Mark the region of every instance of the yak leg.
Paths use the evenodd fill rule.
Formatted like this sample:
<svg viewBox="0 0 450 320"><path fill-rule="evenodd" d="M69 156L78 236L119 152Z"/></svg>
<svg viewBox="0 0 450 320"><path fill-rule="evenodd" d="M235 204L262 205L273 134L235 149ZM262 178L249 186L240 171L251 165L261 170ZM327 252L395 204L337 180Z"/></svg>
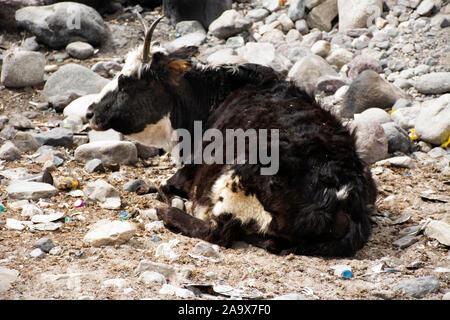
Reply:
<svg viewBox="0 0 450 320"><path fill-rule="evenodd" d="M192 184L195 174L195 168L191 165L186 165L181 168L160 187L158 191L159 199L166 203L170 205L172 199L176 196L184 198L188 198L189 192L191 189Z"/></svg>

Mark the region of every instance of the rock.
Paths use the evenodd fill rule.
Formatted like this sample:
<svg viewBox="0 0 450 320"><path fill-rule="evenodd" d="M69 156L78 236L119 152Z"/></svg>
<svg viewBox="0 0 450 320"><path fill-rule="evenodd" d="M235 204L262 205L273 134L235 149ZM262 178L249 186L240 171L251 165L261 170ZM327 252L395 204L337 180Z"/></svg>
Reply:
<svg viewBox="0 0 450 320"><path fill-rule="evenodd" d="M131 165L135 164L138 160L137 155L137 151L136 147L132 142L124 141L97 141L82 145L76 148L75 153L75 159L79 161L85 162L92 159L101 159L104 165L117 164L126 164Z"/></svg>
<svg viewBox="0 0 450 320"><path fill-rule="evenodd" d="M107 245L112 245L121 244L130 240L137 230L135 224L128 221L120 221L100 220L91 227L88 233L84 236L83 241L92 246L97 247Z"/></svg>
<svg viewBox="0 0 450 320"><path fill-rule="evenodd" d="M263 36L259 39L258 40L259 43L270 43L274 45L274 46L278 46L279 45L285 41L285 36L283 32L281 30L277 29L274 29L264 32Z"/></svg>
<svg viewBox="0 0 450 320"><path fill-rule="evenodd" d="M65 214L62 212L53 212L55 213L45 214L37 214L32 216L31 219L32 222L38 224L42 223L43 224L51 223L59 220L63 218L64 218Z"/></svg>
<svg viewBox="0 0 450 320"><path fill-rule="evenodd" d="M69 55L75 58L82 60L86 59L94 55L94 47L90 44L86 42L79 41L75 41L68 44L65 49Z"/></svg>
<svg viewBox="0 0 450 320"><path fill-rule="evenodd" d="M1 266L0 267L0 294L2 294L10 289L12 283L16 281L19 275L19 271Z"/></svg>
<svg viewBox="0 0 450 320"><path fill-rule="evenodd" d="M156 156L160 155L160 151L161 149L154 147L144 145L136 141L133 141L137 149L138 157L145 160Z"/></svg>
<svg viewBox="0 0 450 320"><path fill-rule="evenodd" d="M188 1L184 0L163 0L163 12L171 21L174 24L180 21L193 20L199 21L205 29L226 10L232 9L232 0L210 0L206 1L202 0L192 0Z"/></svg>
<svg viewBox="0 0 450 320"><path fill-rule="evenodd" d="M337 0L325 0L325 1L312 9L309 13L306 20L309 27L312 28L317 28L323 31L331 31L332 25L333 20L338 16L338 11Z"/></svg>
<svg viewBox="0 0 450 320"><path fill-rule="evenodd" d="M164 230L165 227L163 221L153 221L144 225L146 231L160 232Z"/></svg>
<svg viewBox="0 0 450 320"><path fill-rule="evenodd" d="M149 260L143 260L141 261L140 261L138 266L134 271L134 275L136 275L142 272L149 271L157 272L157 273L161 274L166 278L172 278L176 276L176 269L172 266L167 264L154 262Z"/></svg>
<svg viewBox="0 0 450 320"><path fill-rule="evenodd" d="M435 239L445 246L450 246L450 226L447 222L441 221L431 220L426 226L424 232L424 233L427 237Z"/></svg>
<svg viewBox="0 0 450 320"><path fill-rule="evenodd" d="M179 243L179 239L173 239L168 242L161 243L155 250L155 257L166 258L170 260L176 260L179 256L179 254L174 251L173 248L174 247Z"/></svg>
<svg viewBox="0 0 450 320"><path fill-rule="evenodd" d="M353 81L345 96L341 114L344 117L352 117L354 113L360 113L365 110L372 107L383 108L387 108L392 107L399 98L404 98L405 94L399 89L390 84L384 80L373 70L365 70Z"/></svg>
<svg viewBox="0 0 450 320"><path fill-rule="evenodd" d="M417 242L419 240L415 237L410 235L407 235L393 242L393 244L394 246L400 248L398 249L403 249L408 247Z"/></svg>
<svg viewBox="0 0 450 320"><path fill-rule="evenodd" d="M429 156L434 159L445 156L447 155L447 151L440 147L434 147L436 148L432 148L428 153Z"/></svg>
<svg viewBox="0 0 450 320"><path fill-rule="evenodd" d="M339 48L332 50L327 56L326 60L329 64L334 65L339 69L341 69L343 65L347 64L351 62L353 58L353 53L344 48Z"/></svg>
<svg viewBox="0 0 450 320"><path fill-rule="evenodd" d="M325 58L326 58L329 52L330 52L331 46L329 42L325 40L319 40L311 47L311 51L312 53L322 57Z"/></svg>
<svg viewBox="0 0 450 320"><path fill-rule="evenodd" d="M168 51L170 52L174 52L182 48L188 47L191 46L200 46L206 39L206 34L203 32L193 32L195 33L190 33L182 36L172 41L165 46Z"/></svg>
<svg viewBox="0 0 450 320"><path fill-rule="evenodd" d="M283 31L283 32L287 32L293 28L294 28L294 24L292 20L288 17L288 15L284 13L285 14L281 14L278 18L277 21L280 22L281 27Z"/></svg>
<svg viewBox="0 0 450 320"><path fill-rule="evenodd" d="M414 128L416 120L420 112L420 108L419 106L415 106L403 108L395 108L395 104L393 108L394 110L391 114L391 119L399 126L405 130L409 129Z"/></svg>
<svg viewBox="0 0 450 320"><path fill-rule="evenodd" d="M42 94L48 99L53 96L62 95L70 91L75 92L79 96L83 96L89 94L99 93L106 84L109 83L109 80L100 76L86 67L71 63L63 66L50 76L45 85Z"/></svg>
<svg viewBox="0 0 450 320"><path fill-rule="evenodd" d="M0 158L1 160L12 161L19 159L20 159L21 153L21 151L10 141L8 141L0 147Z"/></svg>
<svg viewBox="0 0 450 320"><path fill-rule="evenodd" d="M227 38L243 31L250 27L252 25L252 21L247 18L242 16L242 14L233 9L225 11L215 20L209 25L209 34L221 39Z"/></svg>
<svg viewBox="0 0 450 320"><path fill-rule="evenodd" d="M288 74L288 79L295 82L299 87L305 90L308 94L312 96L315 91L318 79L323 76L328 75L337 77L338 75L336 71L321 57L316 55L309 55L297 61L291 69Z"/></svg>
<svg viewBox="0 0 450 320"><path fill-rule="evenodd" d="M149 192L150 191L150 187L144 180L140 179L135 179L133 180L128 182L123 185L123 191L130 192L135 192L139 194L145 194Z"/></svg>
<svg viewBox="0 0 450 320"><path fill-rule="evenodd" d="M288 11L288 16L291 20L295 22L296 21L303 18L305 15L306 0L292 0L290 4Z"/></svg>
<svg viewBox="0 0 450 320"><path fill-rule="evenodd" d="M46 253L39 248L35 248L37 249L32 250L30 254L31 257L36 258L44 258L45 254Z"/></svg>
<svg viewBox="0 0 450 320"><path fill-rule="evenodd" d="M118 71L122 70L122 65L114 61L102 61L95 63L91 68L92 71L106 75L110 75L114 74L114 71Z"/></svg>
<svg viewBox="0 0 450 320"><path fill-rule="evenodd" d="M254 22L260 21L261 20L268 16L270 13L267 9L261 8L257 8L248 11L246 17L253 21Z"/></svg>
<svg viewBox="0 0 450 320"><path fill-rule="evenodd" d="M89 182L85 188L84 191L85 194L89 199L94 200L99 202L100 207L107 209L120 209L121 203L120 195L119 191L105 181L100 179L93 182Z"/></svg>
<svg viewBox="0 0 450 320"><path fill-rule="evenodd" d="M144 271L139 277L139 281L140 281L147 285L160 284L166 284L166 278L160 273L152 271Z"/></svg>
<svg viewBox="0 0 450 320"><path fill-rule="evenodd" d="M272 12L275 11L279 10L281 6L280 3L280 1L276 0L263 0L262 2L262 6L266 9Z"/></svg>
<svg viewBox="0 0 450 320"><path fill-rule="evenodd" d="M299 34L305 35L309 33L309 28L307 24L306 20L302 19L301 20L297 20L295 23L295 28L301 33Z"/></svg>
<svg viewBox="0 0 450 320"><path fill-rule="evenodd" d="M67 92L55 95L47 98L49 105L54 108L56 112L63 112L64 108L70 104L73 101L80 97L80 93L69 90Z"/></svg>
<svg viewBox="0 0 450 320"><path fill-rule="evenodd" d="M36 37L33 36L33 37L26 38L23 42L21 46L21 49L27 51L37 51L41 48L40 47L36 40Z"/></svg>
<svg viewBox="0 0 450 320"><path fill-rule="evenodd" d="M194 298L195 296L193 292L187 289L179 288L169 284L163 284L162 288L159 290L159 294L174 295L180 298L188 299L189 298Z"/></svg>
<svg viewBox="0 0 450 320"><path fill-rule="evenodd" d="M382 109L378 108L371 108L364 110L362 113L354 115L355 120L361 120L379 122L377 123L383 124L391 121L390 117L388 113Z"/></svg>
<svg viewBox="0 0 450 320"><path fill-rule="evenodd" d="M213 245L209 243L204 241L201 241L196 244L192 250L193 254L196 255L200 255L205 257L214 258L218 258L220 257L219 253L219 249L217 245Z"/></svg>
<svg viewBox="0 0 450 320"><path fill-rule="evenodd" d="M379 123L368 121L360 121L356 120L350 123L350 128L355 130L357 139L356 141L356 145L358 153L363 160L368 164L372 164L380 160L387 158L388 154L388 143L386 135L382 127Z"/></svg>
<svg viewBox="0 0 450 320"><path fill-rule="evenodd" d="M109 279L102 282L102 287L107 288L112 288L123 289L129 286L129 280L121 278L117 278L113 279Z"/></svg>
<svg viewBox="0 0 450 320"><path fill-rule="evenodd" d="M388 122L386 123L382 123L383 131L384 129L388 142L388 151L391 155L396 152L408 153L412 151L413 147L411 141L407 132L396 124L392 122Z"/></svg>
<svg viewBox="0 0 450 320"><path fill-rule="evenodd" d="M99 46L104 43L109 34L108 29L99 13L94 9L83 4L68 2L61 2L49 6L27 7L17 10L15 14L16 21L18 26L23 28L32 34L36 36L37 41L42 43L51 48L56 49L64 48L68 44L75 41L82 41L87 42L94 46Z"/></svg>
<svg viewBox="0 0 450 320"><path fill-rule="evenodd" d="M43 252L48 253L49 253L51 249L55 247L55 245L51 239L47 238L40 238L34 243L34 247L41 249Z"/></svg>
<svg viewBox="0 0 450 320"><path fill-rule="evenodd" d="M372 70L380 74L383 70L380 63L378 59L369 55L365 54L361 54L353 59L348 65L349 69L348 75L350 79L355 79L365 70Z"/></svg>
<svg viewBox="0 0 450 320"><path fill-rule="evenodd" d="M89 131L88 135L89 139L89 142L108 141L123 141L123 134L111 128L105 131L97 131L93 130Z"/></svg>
<svg viewBox="0 0 450 320"><path fill-rule="evenodd" d="M24 229L25 229L25 225L23 225L21 221L15 219L9 218L7 218L6 221L5 227L10 230L16 230L20 231Z"/></svg>
<svg viewBox="0 0 450 320"><path fill-rule="evenodd" d="M71 147L73 144L73 133L70 129L62 128L58 127L50 130L39 133L33 134L33 136L39 144L43 145L47 145L56 147L60 146L65 147Z"/></svg>
<svg viewBox="0 0 450 320"><path fill-rule="evenodd" d="M415 131L421 140L436 145L444 144L450 137L450 94L445 94L438 98L423 102L420 112L415 121Z"/></svg>
<svg viewBox="0 0 450 320"><path fill-rule="evenodd" d="M407 156L396 156L398 157L394 157L376 162L377 165L382 166L389 166L405 168L415 168L415 165L413 159Z"/></svg>
<svg viewBox="0 0 450 320"><path fill-rule="evenodd" d="M245 45L245 41L243 37L241 36L234 36L236 37L231 37L227 39L226 43L226 47L228 48L235 49L239 48ZM232 53L232 49L230 55L234 54ZM225 48L224 50L226 50Z"/></svg>
<svg viewBox="0 0 450 320"><path fill-rule="evenodd" d="M404 280L397 284L394 288L394 290L400 290L406 295L415 298L419 299L424 297L428 294L438 291L440 286L439 281L435 276L427 276L408 280Z"/></svg>
<svg viewBox="0 0 450 320"><path fill-rule="evenodd" d="M323 35L322 36L322 32L317 30L318 31L312 31L308 34L304 35L303 39L300 46L312 48L313 44L322 39Z"/></svg>
<svg viewBox="0 0 450 320"><path fill-rule="evenodd" d="M175 27L177 32L181 34L182 35L184 35L197 32L205 33L206 35L206 32L204 28L200 22L195 20L190 20L188 21L181 21L177 23Z"/></svg>
<svg viewBox="0 0 450 320"><path fill-rule="evenodd" d="M9 119L9 125L11 125L16 129L21 130L34 129L35 127L31 121L28 118L21 114L13 114Z"/></svg>
<svg viewBox="0 0 450 320"><path fill-rule="evenodd" d="M417 8L416 11L419 15L424 16L430 14L436 3L436 1L434 0L423 0Z"/></svg>
<svg viewBox="0 0 450 320"><path fill-rule="evenodd" d="M20 50L10 50L5 53L3 59L3 63L1 67L1 83L7 87L16 88L38 85L44 82L44 78L45 56L40 52L36 52Z"/></svg>
<svg viewBox="0 0 450 320"><path fill-rule="evenodd" d="M347 85L347 80L343 79L340 77L325 75L317 79L316 86L317 90L322 91L328 94L333 94L340 88Z"/></svg>
<svg viewBox="0 0 450 320"><path fill-rule="evenodd" d="M93 159L88 161L87 161L84 168L87 172L92 172L90 173L97 172L105 172L105 169L102 163L101 159Z"/></svg>
<svg viewBox="0 0 450 320"><path fill-rule="evenodd" d="M26 217L30 217L35 216L33 215L43 214L43 212L40 208L33 204L26 204L22 207L22 211L21 215Z"/></svg>
<svg viewBox="0 0 450 320"><path fill-rule="evenodd" d="M238 55L250 63L254 63L272 67L275 71L283 73L287 73L287 72L291 66L289 59L283 56L276 54L275 47L270 43L262 43L248 42L245 46L237 49Z"/></svg>
<svg viewBox="0 0 450 320"><path fill-rule="evenodd" d="M38 182L32 182L22 181L14 181L10 183L10 185L5 189L11 199L24 199L37 200L41 198L48 198L53 196L57 194L58 190L50 184Z"/></svg>
<svg viewBox="0 0 450 320"><path fill-rule="evenodd" d="M446 93L450 92L450 72L435 72L420 76L413 81L413 85L419 93L428 94L439 94Z"/></svg>
<svg viewBox="0 0 450 320"><path fill-rule="evenodd" d="M344 33L349 29L362 28L367 28L374 24L376 18L380 16L383 11L383 0L338 0L337 5L339 12L339 32Z"/></svg>

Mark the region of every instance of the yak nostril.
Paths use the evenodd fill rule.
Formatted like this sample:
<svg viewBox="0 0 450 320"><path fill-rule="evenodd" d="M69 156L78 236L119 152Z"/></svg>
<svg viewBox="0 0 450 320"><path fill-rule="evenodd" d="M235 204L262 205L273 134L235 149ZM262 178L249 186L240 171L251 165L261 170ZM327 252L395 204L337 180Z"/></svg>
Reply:
<svg viewBox="0 0 450 320"><path fill-rule="evenodd" d="M92 111L87 111L86 113L86 117L89 121L93 116L94 115Z"/></svg>

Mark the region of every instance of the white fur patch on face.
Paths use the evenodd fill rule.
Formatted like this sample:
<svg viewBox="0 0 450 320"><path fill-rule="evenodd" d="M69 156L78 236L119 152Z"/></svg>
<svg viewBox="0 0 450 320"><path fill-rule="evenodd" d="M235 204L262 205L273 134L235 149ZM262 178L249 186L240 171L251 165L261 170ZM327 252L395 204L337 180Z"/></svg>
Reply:
<svg viewBox="0 0 450 320"><path fill-rule="evenodd" d="M126 136L141 143L148 146L152 146L165 149L165 151L170 152L174 146L174 142L171 139L174 130L171 125L170 117L170 113L169 113L156 123L147 125L144 130L138 133L131 134Z"/></svg>
<svg viewBox="0 0 450 320"><path fill-rule="evenodd" d="M107 93L115 91L118 87L118 76L116 76L116 77L106 84L101 91L96 97L93 103L100 103L100 101L104 98Z"/></svg>
<svg viewBox="0 0 450 320"><path fill-rule="evenodd" d="M211 193L211 199L214 205L212 212L216 217L224 213L229 213L233 214L235 218L241 220L243 224L248 222L252 219L255 220L258 225L260 232L264 233L268 231L269 224L272 220L271 214L264 210L264 208L255 195L245 195L245 191L239 188L239 181L238 177L232 178L233 171L229 171L217 179L212 188ZM233 182L237 186L234 192L232 186Z"/></svg>

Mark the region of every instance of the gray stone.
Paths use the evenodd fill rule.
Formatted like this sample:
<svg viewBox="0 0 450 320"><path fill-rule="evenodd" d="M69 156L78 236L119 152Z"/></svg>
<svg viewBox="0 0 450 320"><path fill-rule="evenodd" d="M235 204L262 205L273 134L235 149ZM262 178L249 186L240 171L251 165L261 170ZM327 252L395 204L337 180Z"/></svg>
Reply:
<svg viewBox="0 0 450 320"><path fill-rule="evenodd" d="M274 45L275 46L277 46L285 41L285 37L284 32L278 29L271 29L273 30L266 31L263 35L258 41L260 43L270 43Z"/></svg>
<svg viewBox="0 0 450 320"><path fill-rule="evenodd" d="M89 245L97 247L107 245L112 245L121 244L127 242L134 235L137 230L135 224L128 221L120 221L100 220L92 226L83 239Z"/></svg>
<svg viewBox="0 0 450 320"><path fill-rule="evenodd" d="M332 50L328 55L326 59L329 64L334 65L339 69L341 69L343 65L347 64L351 62L353 58L353 53L344 48L339 48Z"/></svg>
<svg viewBox="0 0 450 320"><path fill-rule="evenodd" d="M258 9L253 9L248 11L246 17L250 19L254 22L260 21L261 20L268 16L270 13L267 9L261 8L256 8Z"/></svg>
<svg viewBox="0 0 450 320"><path fill-rule="evenodd" d="M19 271L1 266L0 267L0 294L2 294L10 289L12 283L16 281L19 275Z"/></svg>
<svg viewBox="0 0 450 320"><path fill-rule="evenodd" d="M295 22L296 21L303 18L305 15L306 0L293 0L290 4L288 11L288 15L291 20Z"/></svg>
<svg viewBox="0 0 450 320"><path fill-rule="evenodd" d="M347 81L344 79L340 77L326 75L317 79L316 86L317 90L322 91L328 94L333 94L340 88L347 85Z"/></svg>
<svg viewBox="0 0 450 320"><path fill-rule="evenodd" d="M378 108L371 108L364 110L362 113L354 115L355 120L362 120L378 122L378 123L383 124L391 121L390 117L388 113L382 109Z"/></svg>
<svg viewBox="0 0 450 320"><path fill-rule="evenodd" d="M112 75L115 71L119 71L122 69L122 65L114 61L100 61L96 63L91 67L92 71L106 75Z"/></svg>
<svg viewBox="0 0 450 320"><path fill-rule="evenodd" d="M11 199L22 199L37 200L41 198L48 198L53 196L57 194L58 190L54 187L48 183L20 181L18 181L14 181L10 183L10 185L5 189Z"/></svg>
<svg viewBox="0 0 450 320"><path fill-rule="evenodd" d="M182 37L176 39L165 45L166 49L170 52L173 52L179 50L179 49L191 46L200 46L206 39L206 34L203 32L193 32L195 33L191 33L181 36Z"/></svg>
<svg viewBox="0 0 450 320"><path fill-rule="evenodd" d="M420 112L415 121L415 131L421 140L436 145L440 145L446 142L450 135L450 94L445 94L438 98L423 102L421 108Z"/></svg>
<svg viewBox="0 0 450 320"><path fill-rule="evenodd" d="M396 124L392 122L384 123L383 122L382 126L385 132L386 136L388 140L388 152L392 154L396 152L408 153L412 151L412 145L411 141L407 132Z"/></svg>
<svg viewBox="0 0 450 320"><path fill-rule="evenodd" d="M105 42L109 34L108 29L99 13L94 9L83 4L70 2L63 2L47 6L27 7L17 10L15 14L17 25L22 28L35 35L37 40L51 48L58 49L64 48L68 44L75 41L84 41L89 43L94 46L98 46Z"/></svg>
<svg viewBox="0 0 450 320"><path fill-rule="evenodd" d="M377 160L376 165L383 166L390 166L404 168L415 168L415 165L413 159L407 156L396 156L398 157L393 157L383 160L378 161Z"/></svg>
<svg viewBox="0 0 450 320"><path fill-rule="evenodd" d="M12 50L6 52L3 57L3 62L1 68L1 83L7 87L15 88L31 86L43 83L44 79L45 56L41 52L36 52L20 50Z"/></svg>
<svg viewBox="0 0 450 320"><path fill-rule="evenodd" d="M16 129L21 130L34 129L35 127L31 121L28 118L21 114L13 114L9 119L9 124L11 125Z"/></svg>
<svg viewBox="0 0 450 320"><path fill-rule="evenodd" d="M139 277L139 281L140 281L147 285L160 284L166 284L167 282L165 276L160 273L152 271L144 271Z"/></svg>
<svg viewBox="0 0 450 320"><path fill-rule="evenodd" d="M285 14L281 14L278 18L277 21L280 22L281 27L283 31L283 32L287 32L293 28L294 28L294 22L289 18L287 14L283 13Z"/></svg>
<svg viewBox="0 0 450 320"><path fill-rule="evenodd" d="M435 72L420 76L413 81L413 85L419 93L428 94L439 94L446 93L450 92L450 72Z"/></svg>
<svg viewBox="0 0 450 320"><path fill-rule="evenodd" d="M44 258L45 254L46 253L39 248L37 248L35 249L30 252L30 256L34 258Z"/></svg>
<svg viewBox="0 0 450 320"><path fill-rule="evenodd" d="M206 33L206 32L203 26L199 21L195 20L184 20L186 21L181 21L177 23L175 27L177 32L181 34L182 35L198 32L202 33Z"/></svg>
<svg viewBox="0 0 450 320"><path fill-rule="evenodd" d="M73 145L73 133L70 129L62 128L58 127L50 130L39 133L33 134L34 138L42 145L47 145L57 147L57 146L70 147Z"/></svg>
<svg viewBox="0 0 450 320"><path fill-rule="evenodd" d="M237 49L238 55L250 63L254 63L272 67L275 70L282 73L287 73L292 64L289 59L283 56L277 54L274 46L270 43L262 43L248 42L245 46Z"/></svg>
<svg viewBox="0 0 450 320"><path fill-rule="evenodd" d="M368 121L360 121L356 120L351 122L350 128L356 130L356 145L358 153L363 160L368 164L372 164L380 160L387 158L388 154L388 143L386 135L382 127L379 123Z"/></svg>
<svg viewBox="0 0 450 320"><path fill-rule="evenodd" d="M128 182L123 185L123 191L130 192L147 193L147 192L150 188L144 180L140 179L135 179L133 180Z"/></svg>
<svg viewBox="0 0 450 320"><path fill-rule="evenodd" d="M272 12L275 11L279 10L281 8L280 3L280 1L276 0L263 0L262 2L262 6L268 10Z"/></svg>
<svg viewBox="0 0 450 320"><path fill-rule="evenodd" d="M79 98L80 96L80 92L77 92L70 90L69 91L53 96L47 98L48 104L55 109L56 112L63 112L64 108L70 104L73 101Z"/></svg>
<svg viewBox="0 0 450 320"><path fill-rule="evenodd" d="M435 276L427 276L408 280L404 280L397 284L394 288L394 290L400 290L406 295L411 297L420 299L424 297L428 294L438 291L440 286L439 281Z"/></svg>
<svg viewBox="0 0 450 320"><path fill-rule="evenodd" d="M53 96L62 95L70 91L76 92L79 96L83 96L89 94L99 93L106 84L109 83L109 80L100 76L86 67L71 63L63 66L50 76L45 85L42 93L47 99Z"/></svg>
<svg viewBox="0 0 450 320"><path fill-rule="evenodd" d="M34 243L34 247L38 248L47 253L49 253L51 249L55 247L55 245L51 239L49 238L40 238Z"/></svg>
<svg viewBox="0 0 450 320"><path fill-rule="evenodd" d="M332 22L338 15L338 11L337 0L325 0L325 1L312 9L309 13L306 20L309 27L312 28L319 28L317 29L329 32L332 28Z"/></svg>
<svg viewBox="0 0 450 320"><path fill-rule="evenodd" d="M18 131L14 136L12 140L12 141L17 148L23 153L34 152L41 146L37 140L35 139L31 133L22 131Z"/></svg>
<svg viewBox="0 0 450 320"><path fill-rule="evenodd" d="M86 59L90 57L94 54L94 47L90 44L86 42L79 41L75 41L68 44L65 49L66 49L67 53L72 57L82 60Z"/></svg>
<svg viewBox="0 0 450 320"><path fill-rule="evenodd" d="M437 158L448 155L447 154L447 151L440 147L436 147L427 152L430 157L434 159Z"/></svg>
<svg viewBox="0 0 450 320"><path fill-rule="evenodd" d="M219 250L217 245L213 245L209 243L204 241L200 241L194 246L192 250L193 254L198 255L200 255L206 257L214 258L218 258L220 257Z"/></svg>
<svg viewBox="0 0 450 320"><path fill-rule="evenodd" d="M89 142L108 141L122 141L123 139L123 134L111 128L105 131L97 131L93 130L89 131L88 136L89 138Z"/></svg>
<svg viewBox="0 0 450 320"><path fill-rule="evenodd" d="M441 243L446 246L450 246L450 226L447 222L441 221L431 220L426 226L424 232L424 233L427 237L435 239Z"/></svg>
<svg viewBox="0 0 450 320"><path fill-rule="evenodd" d="M348 64L349 70L348 75L350 79L356 79L363 71L368 70L372 70L380 74L383 70L381 66L380 61L374 57L371 56L366 54L362 54L357 56Z"/></svg>
<svg viewBox="0 0 450 320"><path fill-rule="evenodd" d="M176 269L172 266L167 264L155 262L148 260L141 260L139 263L138 267L134 270L134 275L136 275L142 272L149 271L153 271L161 274L165 277L168 278L172 278L177 275L176 274Z"/></svg>
<svg viewBox="0 0 450 320"><path fill-rule="evenodd" d="M339 32L343 33L350 29L361 28L367 28L374 24L376 18L380 16L383 11L383 0L338 0L337 5L339 12Z"/></svg>
<svg viewBox="0 0 450 320"><path fill-rule="evenodd" d="M338 76L337 72L321 57L316 55L309 55L297 61L291 69L288 74L288 79L295 82L298 86L305 90L309 95L313 95L316 89L318 79L323 76Z"/></svg>
<svg viewBox="0 0 450 320"><path fill-rule="evenodd" d="M209 34L221 39L227 38L243 31L250 27L252 25L252 21L248 18L242 16L242 14L233 9L225 11L215 20L209 25Z"/></svg>
<svg viewBox="0 0 450 320"><path fill-rule="evenodd" d="M79 146L75 151L75 159L79 161L85 162L92 159L101 159L104 165L117 164L126 164L131 165L135 164L138 160L137 155L137 151L136 147L132 142L124 141L108 141L100 141L92 142Z"/></svg>
<svg viewBox="0 0 450 320"><path fill-rule="evenodd" d="M1 160L12 161L19 159L20 159L21 153L21 151L10 141L8 141L0 147L0 158Z"/></svg>
<svg viewBox="0 0 450 320"><path fill-rule="evenodd" d="M87 172L92 172L90 173L97 172L105 172L105 169L102 163L101 159L93 159L88 161L87 161L84 168Z"/></svg>
<svg viewBox="0 0 450 320"><path fill-rule="evenodd" d="M25 39L22 44L21 47L22 50L31 51L37 51L41 48L40 47L36 40L36 37L33 36Z"/></svg>
<svg viewBox="0 0 450 320"><path fill-rule="evenodd" d="M295 21L295 26L296 30L298 30L302 35L306 35L309 31L309 28L307 24L306 20L302 19Z"/></svg>
<svg viewBox="0 0 450 320"><path fill-rule="evenodd" d="M312 53L322 57L325 58L326 58L329 52L330 52L331 46L329 42L325 40L319 40L311 47L311 51Z"/></svg>
<svg viewBox="0 0 450 320"><path fill-rule="evenodd" d="M394 104L393 110L394 110L391 114L391 119L398 125L402 128L406 130L413 128L414 128L416 119L418 117L421 108L419 106L415 106L403 108L396 108Z"/></svg>
<svg viewBox="0 0 450 320"><path fill-rule="evenodd" d="M408 247L417 242L418 240L417 238L411 235L407 235L393 242L393 244L394 246L400 248L398 249L403 249Z"/></svg>
<svg viewBox="0 0 450 320"><path fill-rule="evenodd" d="M322 40L323 35L321 31L315 30L317 31L312 31L304 36L302 42L301 41L301 46L307 47L311 48L317 41Z"/></svg>
<svg viewBox="0 0 450 320"><path fill-rule="evenodd" d="M243 37L241 36L237 36L233 37L227 38L226 45L227 48L236 49L245 45L245 41Z"/></svg>
<svg viewBox="0 0 450 320"><path fill-rule="evenodd" d="M436 1L434 0L423 0L417 8L416 11L418 14L422 16L430 14L432 10L436 3Z"/></svg>
<svg viewBox="0 0 450 320"><path fill-rule="evenodd" d="M120 209L121 203L120 194L118 190L111 185L105 181L100 179L93 182L88 183L84 191L85 194L89 199L97 201L102 208L109 209Z"/></svg>
<svg viewBox="0 0 450 320"><path fill-rule="evenodd" d="M375 107L380 108L391 108L397 100L406 96L400 89L395 87L384 80L373 70L365 70L353 81L345 96L341 115L344 117L352 117L354 113L359 113L369 108Z"/></svg>

